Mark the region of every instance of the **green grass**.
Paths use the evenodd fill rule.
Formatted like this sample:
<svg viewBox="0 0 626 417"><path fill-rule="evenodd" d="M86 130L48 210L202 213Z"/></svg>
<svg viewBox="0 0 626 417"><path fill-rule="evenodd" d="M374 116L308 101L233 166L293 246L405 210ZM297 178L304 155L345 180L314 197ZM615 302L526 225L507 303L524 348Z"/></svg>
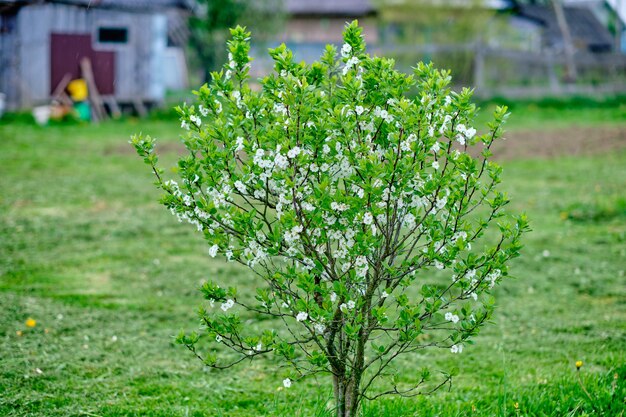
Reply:
<svg viewBox="0 0 626 417"><path fill-rule="evenodd" d="M604 99L597 99L581 97L554 99L547 98L542 100L526 101L514 101L496 98L480 103L479 107L483 109L479 117L483 123L490 120L491 114L497 105L507 105L512 113L507 125L507 129L528 129L533 130L538 128L551 130L559 128L576 126L605 124L612 125L626 123L626 96L617 96Z"/></svg>
<svg viewBox="0 0 626 417"><path fill-rule="evenodd" d="M142 130L168 143L177 142L177 122L154 120L142 123L131 120L92 126L74 125L43 128L17 121L0 125L0 407L0 416L323 416L331 394L325 381L306 380L282 391L279 366L271 361L255 361L224 372L209 371L171 338L180 328L193 329L198 326L194 308L201 303L198 285L206 277L248 288L253 279L244 269L210 258L202 239L191 226L180 224L161 206L149 172L127 143L130 134ZM624 416L626 389L626 216L623 196L626 189L626 149L605 155L505 161L504 186L513 199L513 210L527 210L534 231L526 236L524 254L511 266L514 277L496 291L498 306L494 320L460 356L441 351L403 358L398 366L401 379L407 380L426 363L435 369L461 368L451 390L407 400L385 399L365 405L365 416ZM533 111L521 109L512 122L513 129L527 129L537 125L553 129L575 121L580 124L624 123L624 108L560 109L561 118L535 120ZM584 360L581 378L593 401L579 388L574 362ZM23 324L29 316L38 320L33 330ZM163 159L168 167L176 158L171 151Z"/></svg>

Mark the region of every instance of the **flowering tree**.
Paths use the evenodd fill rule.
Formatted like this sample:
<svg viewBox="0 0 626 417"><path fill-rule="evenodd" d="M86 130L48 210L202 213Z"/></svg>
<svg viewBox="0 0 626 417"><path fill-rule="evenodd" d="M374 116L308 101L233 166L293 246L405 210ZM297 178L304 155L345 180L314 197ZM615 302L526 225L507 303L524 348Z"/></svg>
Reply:
<svg viewBox="0 0 626 417"><path fill-rule="evenodd" d="M263 79L258 93L248 86L249 34L241 26L234 29L229 43L230 61L221 72L212 74L212 82L197 91L198 105L179 107L188 155L178 163L182 184L166 179L158 167L152 137L135 136L131 142L154 171L166 205L179 220L192 223L206 238L211 256L223 255L228 261L244 264L258 277L255 301L245 303L234 288L225 289L209 281L201 289L209 304L199 312L207 338L233 350L238 356L226 362L198 347L200 334L180 334L177 339L211 367L224 369L244 360L272 353L291 366L284 385L313 373L327 373L333 380L337 416L356 416L362 400L392 394L407 396L430 392L450 382L451 374L432 379L426 369L410 387L397 383L390 371L395 357L427 348L443 348L458 354L492 314L493 304L489 291L507 275L507 261L519 254L521 234L528 228L524 216L508 222L502 210L509 200L496 189L502 169L488 160L491 144L501 136L507 108L498 109L487 133L479 136L471 124L477 108L470 103L471 91L450 92L449 73L420 62L413 77L394 71L392 60L367 56L360 28L355 21L346 27L340 60L334 47L328 45L320 61L309 65L294 63L292 53L283 45L269 51L275 63L275 73ZM275 318L279 328L252 335L237 313L245 310ZM467 150L481 144L481 157L473 158ZM412 89L414 98L405 95Z"/></svg>

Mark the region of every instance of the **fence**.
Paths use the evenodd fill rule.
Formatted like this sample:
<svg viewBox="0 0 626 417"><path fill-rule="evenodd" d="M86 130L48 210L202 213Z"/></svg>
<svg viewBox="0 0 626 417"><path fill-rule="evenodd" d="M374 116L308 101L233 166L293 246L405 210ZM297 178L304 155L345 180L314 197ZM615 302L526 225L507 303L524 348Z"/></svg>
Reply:
<svg viewBox="0 0 626 417"><path fill-rule="evenodd" d="M438 66L452 69L453 83L457 85L470 85L475 87L477 95L483 97L501 96L511 98L533 98L551 96L626 94L626 55L611 53L597 53L579 52L573 57L578 76L575 82L564 82L567 63L564 54L551 51L533 52L491 48L480 44L456 44L448 45L380 46L375 49L377 53L395 57L400 68L405 71L410 71L410 67L419 60L432 61Z"/></svg>

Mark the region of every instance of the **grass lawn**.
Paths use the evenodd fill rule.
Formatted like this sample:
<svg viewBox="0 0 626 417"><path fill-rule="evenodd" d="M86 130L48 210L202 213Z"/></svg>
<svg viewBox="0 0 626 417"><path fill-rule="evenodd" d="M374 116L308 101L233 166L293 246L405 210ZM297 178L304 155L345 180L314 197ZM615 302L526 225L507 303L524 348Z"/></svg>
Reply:
<svg viewBox="0 0 626 417"><path fill-rule="evenodd" d="M327 381L305 380L284 391L276 362L260 360L221 372L207 370L171 337L181 329L197 329L196 306L201 305L200 282L208 277L252 289L253 278L245 269L208 257L206 244L192 226L180 224L157 202L158 194L149 171L127 143L130 134L143 130L167 144L177 142L177 121L129 121L90 126L54 126L43 128L20 122L0 125L0 416L326 416L330 392ZM434 369L461 368L452 390L406 400L384 399L365 405L366 416L625 416L626 402L626 125L626 108L610 108L536 111L531 107L518 109L510 124L512 135L541 128L563 137L563 128L620 128L622 146L572 156L565 145L560 155L504 159L504 187L512 197L514 211L527 211L534 231L526 236L523 256L513 263L511 278L495 291L498 305L493 323L460 356L437 350L401 360L402 378L407 378L427 363ZM585 361L579 375L590 397L579 387L574 362ZM163 156L164 166L172 166L176 156L172 150ZM26 327L27 318L36 319L36 327Z"/></svg>

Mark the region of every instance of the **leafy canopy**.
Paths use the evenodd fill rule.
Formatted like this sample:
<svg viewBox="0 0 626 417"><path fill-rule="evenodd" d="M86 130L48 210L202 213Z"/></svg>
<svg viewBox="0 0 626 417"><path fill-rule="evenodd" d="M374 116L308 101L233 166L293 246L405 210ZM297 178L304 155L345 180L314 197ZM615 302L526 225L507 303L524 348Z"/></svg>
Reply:
<svg viewBox="0 0 626 417"><path fill-rule="evenodd" d="M201 287L208 304L200 310L205 339L231 348L236 354L218 358L214 350L199 346L200 334L181 334L178 339L211 367L222 368L269 352L290 366L284 386L291 386L291 380L314 372L332 374L340 415L354 413L362 399L391 393L409 395L425 392L431 376L427 368L411 386L402 387L393 382L393 359L401 354L435 346L459 353L491 315L494 303L489 291L508 274L507 262L519 254L521 233L528 229L523 215L512 222L503 211L509 199L497 189L502 168L489 160L491 145L501 136L507 108L499 108L484 135L472 128L476 111L468 88L458 93L449 90L450 74L420 62L411 76L395 71L393 60L367 55L360 27L354 22L346 27L340 54L329 44L318 63L297 63L284 44L269 52L274 61L274 73L262 79L259 91L249 86L249 34L241 26L231 31L229 63L197 92L197 104L178 108L189 154L177 163L182 182L163 179L151 137L136 136L132 141L138 152L153 169L164 195L162 201L179 220L191 223L205 236L211 256L219 255L249 267L259 279L250 278L250 287L256 287L255 298L238 295L238 290L209 281ZM276 319L262 331L243 325L240 313L246 311ZM392 387L372 393L374 380L388 376ZM436 388L450 379L452 371L431 386Z"/></svg>

